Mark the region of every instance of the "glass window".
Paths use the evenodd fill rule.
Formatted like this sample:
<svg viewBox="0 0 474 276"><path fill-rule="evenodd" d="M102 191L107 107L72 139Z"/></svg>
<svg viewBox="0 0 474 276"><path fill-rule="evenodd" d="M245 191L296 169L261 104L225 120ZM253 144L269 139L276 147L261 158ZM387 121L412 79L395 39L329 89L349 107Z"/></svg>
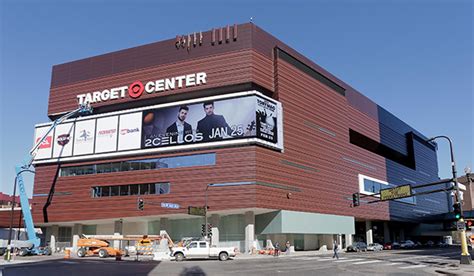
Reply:
<svg viewBox="0 0 474 276"><path fill-rule="evenodd" d="M104 186L100 188L102 188L101 198L102 197L106 197L110 196L110 186Z"/></svg>
<svg viewBox="0 0 474 276"><path fill-rule="evenodd" d="M120 186L110 186L110 195L113 196L118 196L120 194L119 189Z"/></svg>
<svg viewBox="0 0 474 276"><path fill-rule="evenodd" d="M111 163L106 163L102 164L98 164L96 165L97 167L97 173L110 173L111 171Z"/></svg>
<svg viewBox="0 0 474 276"><path fill-rule="evenodd" d="M150 162L146 160L142 161L140 163L140 170L150 170L151 168L151 162Z"/></svg>
<svg viewBox="0 0 474 276"><path fill-rule="evenodd" d="M150 170L164 168L176 168L198 166L215 165L216 153L210 153L208 154L201 154L185 156L171 157L153 159L137 160L118 162L72 167L61 168L60 176L67 176L82 175L100 173L105 173L135 170Z"/></svg>
<svg viewBox="0 0 474 276"><path fill-rule="evenodd" d="M140 190L139 191L140 195L145 195L149 194L149 184L140 184L139 187Z"/></svg>
<svg viewBox="0 0 474 276"><path fill-rule="evenodd" d="M115 163L111 163L111 172L117 172L121 171L121 163L119 162L113 162Z"/></svg>
<svg viewBox="0 0 474 276"><path fill-rule="evenodd" d="M122 161L124 162L121 162L121 171L129 171L130 169L130 162L126 161Z"/></svg>
<svg viewBox="0 0 474 276"><path fill-rule="evenodd" d="M189 244L188 248L197 248L197 242L191 242L193 243Z"/></svg>
<svg viewBox="0 0 474 276"><path fill-rule="evenodd" d="M92 197L96 198L101 197L102 187L93 187L92 190Z"/></svg>
<svg viewBox="0 0 474 276"><path fill-rule="evenodd" d="M59 227L58 230L58 242L71 242L72 238L72 227Z"/></svg>
<svg viewBox="0 0 474 276"><path fill-rule="evenodd" d="M206 248L207 246L206 247L206 242L200 242L199 245L200 248Z"/></svg>
<svg viewBox="0 0 474 276"><path fill-rule="evenodd" d="M137 185L130 185L130 195L138 195L139 193L139 186Z"/></svg>
<svg viewBox="0 0 474 276"><path fill-rule="evenodd" d="M150 184L149 187L149 194L156 194L156 184Z"/></svg>
<svg viewBox="0 0 474 276"><path fill-rule="evenodd" d="M160 185L159 194L169 194L170 190L170 188L169 183L163 183L161 184Z"/></svg>
<svg viewBox="0 0 474 276"><path fill-rule="evenodd" d="M128 196L129 194L129 185L123 185L119 186L120 188L120 195L123 196Z"/></svg>

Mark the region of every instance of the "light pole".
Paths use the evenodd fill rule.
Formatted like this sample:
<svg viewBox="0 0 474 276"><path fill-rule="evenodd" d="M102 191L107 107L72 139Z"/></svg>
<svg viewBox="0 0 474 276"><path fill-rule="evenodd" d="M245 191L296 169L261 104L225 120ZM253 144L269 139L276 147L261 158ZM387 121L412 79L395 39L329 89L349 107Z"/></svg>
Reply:
<svg viewBox="0 0 474 276"><path fill-rule="evenodd" d="M461 196L456 174L456 168L454 156L453 145L451 140L449 137L442 135L428 139L428 143L436 139L441 138L448 140L450 148L451 163L452 171L452 181L456 190L455 203L460 205L461 216L458 222L464 223L462 207ZM467 243L466 238L465 227L461 230L457 230L460 232L461 244L461 251L462 249L460 264L472 264L472 260L467 248Z"/></svg>

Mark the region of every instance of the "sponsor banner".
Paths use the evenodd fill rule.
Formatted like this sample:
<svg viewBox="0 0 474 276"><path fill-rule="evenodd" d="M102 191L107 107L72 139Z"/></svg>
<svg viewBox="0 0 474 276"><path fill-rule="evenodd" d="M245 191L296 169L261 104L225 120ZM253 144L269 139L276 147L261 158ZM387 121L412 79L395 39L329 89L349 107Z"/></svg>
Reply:
<svg viewBox="0 0 474 276"><path fill-rule="evenodd" d="M95 120L87 120L85 121L81 121L77 122L75 126L74 143L74 148L73 153L74 155L93 154L95 137Z"/></svg>
<svg viewBox="0 0 474 276"><path fill-rule="evenodd" d="M234 145L245 143L254 143L283 151L283 139L282 108L280 103L253 92L241 92L237 94L184 101L179 103L158 105L153 107L141 108L137 110L117 112L112 115L104 114L88 118L69 120L57 126L55 130L45 140L39 148L35 159L40 160L63 157L71 157L65 160L75 159L92 158L98 154L102 156L111 155L116 156L154 152L165 152L171 146L173 151L177 145L185 149L201 148L206 147L206 143L219 142L216 146ZM41 138L50 127L51 124L38 126L35 131L35 141Z"/></svg>
<svg viewBox="0 0 474 276"><path fill-rule="evenodd" d="M118 123L118 116L110 116L112 117L97 118L97 123L95 139L95 153L113 152L117 150L117 139L118 129L117 131Z"/></svg>
<svg viewBox="0 0 474 276"><path fill-rule="evenodd" d="M66 124L61 124L56 127L53 143L53 158L64 157L72 156L73 143L74 133L74 123L64 123Z"/></svg>
<svg viewBox="0 0 474 276"><path fill-rule="evenodd" d="M119 152L120 151L124 150L139 149L141 145L141 133L142 125L141 127L142 113L140 112L135 113L120 115L118 147Z"/></svg>
<svg viewBox="0 0 474 276"><path fill-rule="evenodd" d="M53 132L51 132L45 139L39 147L39 148L35 157L36 159L40 159L51 158L53 146ZM35 135L35 141L34 139L35 146L39 141L46 133L49 129L50 127L48 126L44 127L36 128Z"/></svg>
<svg viewBox="0 0 474 276"><path fill-rule="evenodd" d="M277 104L262 98L256 97L256 121L257 137L262 139L273 143L277 143L278 132L277 129Z"/></svg>
<svg viewBox="0 0 474 276"><path fill-rule="evenodd" d="M245 97L205 102L200 102L187 105L169 107L143 111L143 120L142 149L151 148L220 141L241 138L247 138L256 137L256 96Z"/></svg>

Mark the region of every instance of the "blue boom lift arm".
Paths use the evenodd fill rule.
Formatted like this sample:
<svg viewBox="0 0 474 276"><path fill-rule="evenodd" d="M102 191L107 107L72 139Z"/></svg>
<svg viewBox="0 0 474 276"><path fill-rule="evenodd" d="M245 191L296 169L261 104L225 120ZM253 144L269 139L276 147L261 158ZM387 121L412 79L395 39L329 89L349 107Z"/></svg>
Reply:
<svg viewBox="0 0 474 276"><path fill-rule="evenodd" d="M70 112L55 120L52 125L39 141L37 141L33 148L30 151L28 156L22 164L16 166L16 182L18 186L21 206L23 217L27 231L28 239L33 245L32 254L39 254L40 239L38 238L34 229L34 225L25 188L24 181L22 175L23 172L31 172L30 169L41 144L45 141L46 137L61 123L67 119L77 115L86 115L92 113L92 108L87 104L82 104L75 110Z"/></svg>

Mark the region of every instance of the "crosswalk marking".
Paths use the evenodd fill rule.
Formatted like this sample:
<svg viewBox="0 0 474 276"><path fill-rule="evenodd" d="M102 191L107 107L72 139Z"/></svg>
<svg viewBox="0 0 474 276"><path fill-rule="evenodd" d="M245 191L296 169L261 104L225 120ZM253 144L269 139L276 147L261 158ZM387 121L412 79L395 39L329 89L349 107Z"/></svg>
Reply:
<svg viewBox="0 0 474 276"><path fill-rule="evenodd" d="M335 261L336 263L351 262L363 260L365 259L347 259L345 260L339 260Z"/></svg>
<svg viewBox="0 0 474 276"><path fill-rule="evenodd" d="M325 261L330 260L333 258L331 257L327 257L325 258L321 258L317 260L319 261Z"/></svg>
<svg viewBox="0 0 474 276"><path fill-rule="evenodd" d="M353 263L356 264L365 264L374 263L383 262L380 260L374 260L370 261L365 261Z"/></svg>
<svg viewBox="0 0 474 276"><path fill-rule="evenodd" d="M394 263L390 263L382 264L383 265L391 266L395 265L399 265L403 263L399 263L395 262Z"/></svg>
<svg viewBox="0 0 474 276"><path fill-rule="evenodd" d="M418 265L413 265L404 267L400 267L400 269L404 269L419 268L426 267L426 265L416 264Z"/></svg>

